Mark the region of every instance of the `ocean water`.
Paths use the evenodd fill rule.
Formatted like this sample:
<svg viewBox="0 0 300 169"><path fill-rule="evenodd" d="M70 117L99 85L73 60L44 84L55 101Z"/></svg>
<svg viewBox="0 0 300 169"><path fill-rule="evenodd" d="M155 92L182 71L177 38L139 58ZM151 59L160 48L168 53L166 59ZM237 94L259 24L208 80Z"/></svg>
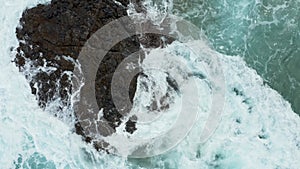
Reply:
<svg viewBox="0 0 300 169"><path fill-rule="evenodd" d="M243 57L226 55L219 52L216 47L209 44L210 38L184 43L175 42L164 49L154 50L147 55L148 63L156 63L160 60L150 57L159 55L163 59L165 54L171 53L178 58L183 59L187 66L196 73L201 73L205 76L210 77L197 61L205 55L214 56L220 60L225 80L225 97L224 108L219 121L218 127L210 138L203 143L199 139L207 113L212 108L210 89L214 87L210 81L196 80L201 96L199 100L200 114L191 130L184 140L171 150L155 157L140 159L126 158L95 151L92 145L85 144L79 136L73 133L72 120L68 121L57 119L48 112L40 109L23 74L19 73L13 62L14 52L9 49L18 45L15 35L15 29L18 25L18 21L25 7L32 7L39 3L46 3L50 1L26 0L20 1L16 0L2 1L0 8L0 18L2 25L0 29L0 39L2 44L0 48L0 163L0 169L21 168L43 168L56 169L81 168L85 169L96 168L114 169L135 168L163 168L167 169L176 168L231 168L279 168L299 169L300 165L300 117L291 109L291 104L287 101L275 90L265 84L263 78L243 60ZM156 124L157 128L151 128L151 132L159 131L165 124L164 120ZM159 65L167 69L168 65ZM140 132L141 137L147 133ZM229 53L236 56L236 53ZM165 86L162 82L161 87Z"/></svg>
<svg viewBox="0 0 300 169"><path fill-rule="evenodd" d="M168 3L170 11L192 22L199 27L204 30L210 42L216 51L228 55L237 55L243 57L249 67L254 68L267 84L277 91L292 104L292 108L296 113L300 114L300 31L300 0L243 0L238 2L230 0L212 0L208 1L200 0L171 0L172 3Z"/></svg>

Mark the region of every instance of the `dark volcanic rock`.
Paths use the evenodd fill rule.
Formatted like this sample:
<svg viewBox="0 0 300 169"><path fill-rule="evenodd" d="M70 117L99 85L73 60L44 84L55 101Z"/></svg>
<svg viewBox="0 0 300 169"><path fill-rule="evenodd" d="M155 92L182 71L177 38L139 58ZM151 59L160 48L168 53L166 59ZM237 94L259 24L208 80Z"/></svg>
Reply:
<svg viewBox="0 0 300 169"><path fill-rule="evenodd" d="M20 21L20 26L16 30L16 35L19 40L19 44L15 61L16 65L23 71L29 81L32 91L37 97L40 107L47 108L52 101L57 100L61 102L60 106L55 108L54 116L60 116L63 110L70 105L71 82L70 77L74 68L76 60L84 44L96 31L109 22L121 17L127 15L126 8L130 0L118 0L119 4L111 0L89 0L85 1L79 0L52 0L50 4L40 5L30 9L25 10ZM112 128L119 126L122 116L116 109L111 97L110 85L114 71L124 58L140 49L140 42L145 47L153 48L163 46L167 43L171 43L173 41L167 38L164 42L159 35L150 34L139 37L135 36L124 40L117 44L109 51L99 66L96 81L96 96L99 107L103 108L104 117ZM137 120L132 117L126 123L126 132L133 133L136 129L135 124ZM83 136L86 142L92 142L93 138L85 136L82 128L78 122L75 126L77 133ZM132 81L129 90L130 99L132 100L135 93L136 87L137 75ZM140 12L145 12L139 0L135 0L136 10ZM95 145L97 149L101 149L102 146Z"/></svg>
<svg viewBox="0 0 300 169"><path fill-rule="evenodd" d="M64 71L72 71L74 68L74 63L70 60L66 60L64 56L68 56L74 59L78 57L81 48L89 37L96 31L108 22L120 17L126 15L126 9L114 3L110 0L87 1L71 0L54 0L48 5L39 5L31 9L27 9L23 14L20 20L21 27L16 30L17 37L20 41L19 48L17 49L18 53L15 60L17 65L22 69L28 61L32 66L37 67L45 65L48 67L52 67L57 68L57 70L48 74L44 72L39 73L33 78L31 87L34 88L32 84L37 83L37 86L41 86L42 89L35 93L37 90L33 88L33 93L38 95L39 100L40 107L45 107L50 100L54 98L56 83L57 80L64 90L58 92L61 98L67 97L64 94L70 90L70 83L66 81L68 79L62 77Z"/></svg>
<svg viewBox="0 0 300 169"><path fill-rule="evenodd" d="M30 9L25 10L20 21L20 26L16 30L16 35L20 42L15 60L16 65L23 71L30 71L27 75L33 94L36 94L39 104L42 108L46 108L49 103L55 99L59 99L64 107L70 104L71 83L70 78L67 72L73 71L74 67L74 62L77 58L82 47L91 35L107 23L113 20L121 17L127 15L126 8L128 1L124 0L119 1L121 5L109 0L96 0L92 1L70 0L52 0L51 4L39 5ZM107 55L105 62L100 65L98 71L104 78L108 74L113 73L120 62L131 53L139 50L139 43L137 37L133 37L125 40L116 45ZM110 91L100 92L99 87L105 84L109 86L111 79L105 79L100 82L98 77L95 87L99 89L96 94L100 101L101 107L105 106L104 117L114 125L116 120L120 121L121 115L114 111L108 115L106 110L110 109L114 110L114 106L111 100ZM135 85L134 82L130 90L132 94L135 90ZM54 115L58 115L63 108L59 107ZM76 125L77 132L81 135L80 126ZM51 68L51 70L39 69L42 67ZM101 98L106 101L101 103ZM27 66L30 65L30 70ZM85 139L90 140L90 138Z"/></svg>

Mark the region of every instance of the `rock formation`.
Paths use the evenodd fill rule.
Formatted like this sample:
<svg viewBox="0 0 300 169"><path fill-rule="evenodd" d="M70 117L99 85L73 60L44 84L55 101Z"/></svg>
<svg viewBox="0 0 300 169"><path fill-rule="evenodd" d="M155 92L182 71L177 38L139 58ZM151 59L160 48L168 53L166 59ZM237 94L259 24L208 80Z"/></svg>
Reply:
<svg viewBox="0 0 300 169"><path fill-rule="evenodd" d="M15 63L26 76L30 84L32 92L37 98L40 107L45 108L54 100L60 102L59 107L55 107L54 116L61 116L62 110L66 107L70 106L70 94L72 89L70 77L74 68L74 64L83 46L90 36L103 26L113 20L127 15L127 11L128 0L118 0L118 2L110 0L89 0L85 1L79 0L53 0L48 4L40 4L30 9L25 10L20 21L20 25L16 30L16 35L19 41L19 45L15 59ZM114 128L120 125L122 116L116 109L111 97L111 91L103 88L105 86L110 86L112 75L114 71L122 60L132 53L140 50L140 43L147 47L158 47L162 44L158 36L150 34L140 37L134 36L122 41L113 47L105 57L99 67L96 80L96 96L99 107L103 108L104 118L108 121L110 126ZM126 124L126 131L132 133L136 130L134 120L131 118ZM135 77L130 85L129 94L132 100L135 92L137 76ZM77 133L82 135L87 142L91 142L92 138L87 137L83 134L81 126L77 123L75 126ZM144 11L139 2L135 2L137 11Z"/></svg>

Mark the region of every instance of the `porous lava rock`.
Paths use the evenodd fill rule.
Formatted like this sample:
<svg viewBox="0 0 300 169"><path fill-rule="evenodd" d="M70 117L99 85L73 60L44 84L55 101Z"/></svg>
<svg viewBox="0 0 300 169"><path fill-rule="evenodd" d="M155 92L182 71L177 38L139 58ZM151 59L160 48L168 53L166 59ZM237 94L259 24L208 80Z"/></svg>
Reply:
<svg viewBox="0 0 300 169"><path fill-rule="evenodd" d="M70 95L72 91L72 84L70 78L74 69L75 63L84 44L95 32L108 23L116 19L127 15L127 6L130 0L120 0L116 1L108 0L53 0L47 4L40 4L24 11L20 20L20 25L16 30L16 35L19 41L17 52L14 62L26 76L30 84L32 92L37 98L40 108L47 108L52 101L60 101L59 106L51 109L55 116L61 116L61 113L65 113L64 108L70 106ZM111 93L109 89L103 90L103 86L110 86L111 80L111 75L124 58L137 51L140 50L140 42L145 47L156 47L163 46L159 36L150 34L142 36L134 36L121 41L110 50L105 57L103 62L99 66L95 86L97 99L99 107L103 108L104 117L109 123L110 127L116 128L121 122L122 116L116 109L111 97ZM135 121L131 118L126 124L126 131L132 133L136 130ZM83 133L80 123L76 123L75 127L78 134L82 135L86 142L91 142L93 138L86 137ZM137 75L132 81L129 90L129 94L132 100L136 89ZM135 1L136 10L140 12L144 12L139 1ZM98 150L101 146L96 146Z"/></svg>

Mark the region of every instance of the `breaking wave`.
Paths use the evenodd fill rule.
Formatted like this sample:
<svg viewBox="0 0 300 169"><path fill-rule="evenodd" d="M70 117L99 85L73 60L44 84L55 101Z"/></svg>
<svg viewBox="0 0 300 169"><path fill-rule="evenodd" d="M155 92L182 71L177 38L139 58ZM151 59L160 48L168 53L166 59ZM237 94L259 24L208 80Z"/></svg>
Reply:
<svg viewBox="0 0 300 169"><path fill-rule="evenodd" d="M82 141L80 137L73 132L72 120L61 120L54 117L47 110L43 111L39 108L35 99L25 78L17 69L11 61L14 54L10 49L18 43L15 37L15 30L22 12L26 7L30 7L40 3L48 3L44 1L26 0L22 1L12 0L4 2L0 9L1 22L6 26L0 28L1 37L0 56L0 65L1 69L0 80L0 162L0 168L106 168L204 168L299 168L300 148L300 118L292 110L290 104L286 101L274 90L264 83L262 78L253 69L249 68L241 57L235 56L227 56L216 51L204 40L183 43L175 42L162 49L153 49L146 57L146 63L158 65L164 61L157 61L157 57L162 58L169 53L183 59L194 73L200 95L199 105L201 112L189 134L173 149L161 155L149 158L139 159L132 159L111 155L94 150L93 146ZM225 100L224 107L218 127L210 138L204 143L199 140L200 133L207 118L207 113L211 107L210 83L204 80L205 72L196 60L203 54L212 55L220 60L225 80ZM155 133L166 126L165 121L156 123L147 131L143 126L137 126L139 137L147 137L150 132ZM160 88L163 94L166 84L162 83ZM147 99L147 95L142 93L139 98ZM165 118L175 118L171 115ZM160 76L152 76L157 79ZM171 65L162 64L167 67ZM191 46L194 52L190 51ZM154 12L149 9L148 12Z"/></svg>

